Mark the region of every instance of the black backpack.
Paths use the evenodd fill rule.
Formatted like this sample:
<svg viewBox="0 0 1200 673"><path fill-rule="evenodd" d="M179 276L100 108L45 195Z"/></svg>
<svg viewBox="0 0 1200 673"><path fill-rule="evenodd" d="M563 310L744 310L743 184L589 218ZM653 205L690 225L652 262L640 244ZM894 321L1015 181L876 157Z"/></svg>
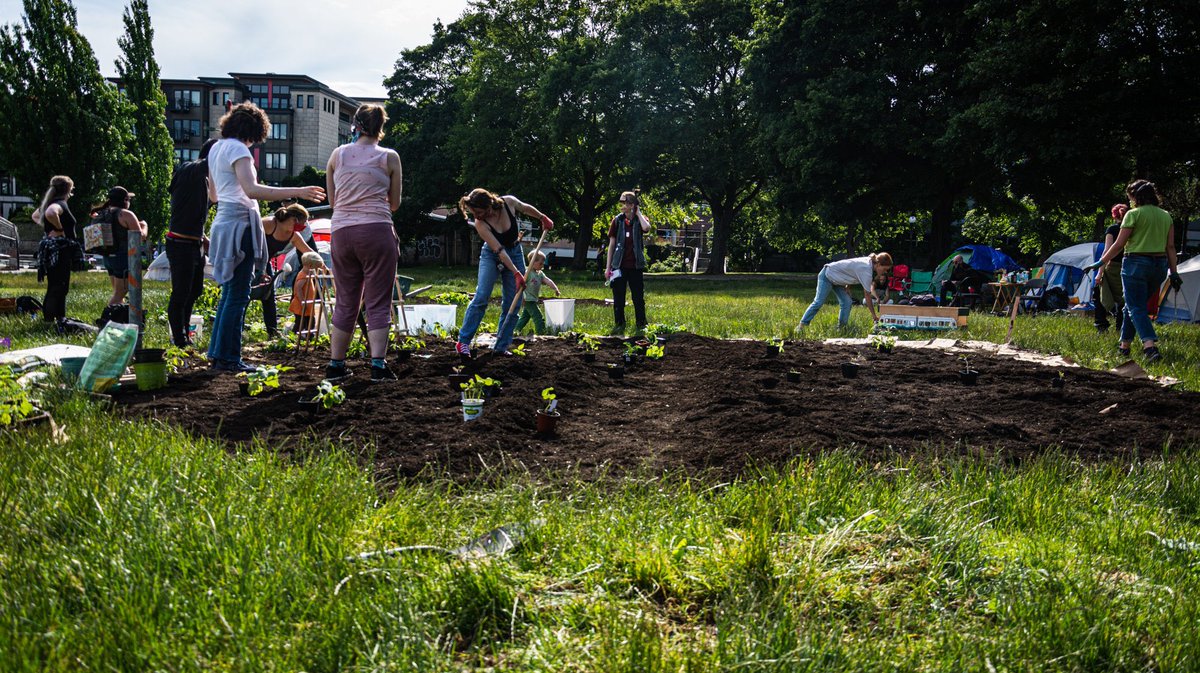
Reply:
<svg viewBox="0 0 1200 673"><path fill-rule="evenodd" d="M20 296L16 298L16 306L17 312L21 314L32 315L41 313L43 309L42 303L35 298L30 296Z"/></svg>
<svg viewBox="0 0 1200 673"><path fill-rule="evenodd" d="M103 311L100 317L96 322L96 326L102 329L109 321L125 324L129 323L129 308L128 304L113 304L106 307Z"/></svg>

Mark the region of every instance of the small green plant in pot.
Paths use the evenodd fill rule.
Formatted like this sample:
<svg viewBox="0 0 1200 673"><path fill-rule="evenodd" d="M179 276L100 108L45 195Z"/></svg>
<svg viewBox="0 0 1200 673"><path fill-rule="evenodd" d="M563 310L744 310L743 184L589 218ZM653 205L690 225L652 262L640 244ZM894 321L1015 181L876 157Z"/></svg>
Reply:
<svg viewBox="0 0 1200 673"><path fill-rule="evenodd" d="M636 363L640 347L636 342L627 342L625 345L625 349L622 357L623 361L626 365L631 365Z"/></svg>
<svg viewBox="0 0 1200 673"><path fill-rule="evenodd" d="M460 384L463 394L463 399L472 399L485 400L497 395L500 389L501 383L498 379L494 379L489 377L484 377L477 374L465 383Z"/></svg>
<svg viewBox="0 0 1200 673"><path fill-rule="evenodd" d="M323 381L318 384L316 394L308 401L316 406L327 410L344 403L346 396L345 392L337 385L329 381Z"/></svg>
<svg viewBox="0 0 1200 673"><path fill-rule="evenodd" d="M551 434L555 431L556 423L561 414L557 410L557 397L552 386L542 390L541 397L545 405L538 409L536 418L537 422L537 432L540 434Z"/></svg>
<svg viewBox="0 0 1200 673"><path fill-rule="evenodd" d="M411 336L406 336L399 345L397 353L397 360L402 361L407 360L414 354L426 346L426 343L421 339Z"/></svg>
<svg viewBox="0 0 1200 673"><path fill-rule="evenodd" d="M279 389L279 375L284 372L289 371L294 368L286 366L271 366L259 365L254 372L245 372L237 375L245 380L239 383L242 394L252 397L259 395L267 389Z"/></svg>
<svg viewBox="0 0 1200 673"><path fill-rule="evenodd" d="M785 349L785 344L783 338L773 339L768 341L766 352L766 357L774 357L783 353Z"/></svg>
<svg viewBox="0 0 1200 673"><path fill-rule="evenodd" d="M591 362L595 360L597 352L600 346L600 340L591 335L585 334L580 337L578 342L583 351L583 360L586 362Z"/></svg>
<svg viewBox="0 0 1200 673"><path fill-rule="evenodd" d="M969 355L964 354L959 356L959 360L963 368L958 373L960 381L963 385L972 386L976 384L980 372L971 368Z"/></svg>
<svg viewBox="0 0 1200 673"><path fill-rule="evenodd" d="M663 358L665 354L665 346L656 344L656 345L647 346L645 354L648 359L653 360L658 360Z"/></svg>
<svg viewBox="0 0 1200 673"><path fill-rule="evenodd" d="M889 354L893 351L898 339L895 336L877 334L870 337L870 344L879 352L885 354Z"/></svg>

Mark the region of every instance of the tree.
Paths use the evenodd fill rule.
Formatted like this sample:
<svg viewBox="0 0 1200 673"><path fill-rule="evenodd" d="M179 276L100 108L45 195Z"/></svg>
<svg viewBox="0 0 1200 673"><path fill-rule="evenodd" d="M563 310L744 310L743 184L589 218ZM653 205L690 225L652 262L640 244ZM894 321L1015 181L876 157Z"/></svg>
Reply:
<svg viewBox="0 0 1200 673"><path fill-rule="evenodd" d="M130 0L123 16L125 32L117 41L123 53L116 61L117 72L121 80L125 98L131 106L132 129L122 170L118 174L118 181L137 195L136 213L148 223L150 241L160 240L169 222L169 187L173 164L173 144L165 122L166 98L160 86L160 70L155 58L153 46L153 33L147 0Z"/></svg>
<svg viewBox="0 0 1200 673"><path fill-rule="evenodd" d="M754 26L753 2L749 0L646 0L621 18L620 39L614 55L618 62L630 62L628 83L618 104L627 107L630 149L627 158L636 175L661 186L680 202L703 201L710 206L713 219L713 237L708 274L723 274L730 238L744 208L753 201L764 187L768 172L760 150L757 116L749 109L750 85L745 76L746 46Z"/></svg>
<svg viewBox="0 0 1200 673"><path fill-rule="evenodd" d="M77 214L84 213L103 193L120 167L129 131L126 125L118 121L126 118L127 110L116 88L103 78L90 45L78 30L75 7L67 0L24 0L23 23L0 27L0 139L0 161L34 197L39 197L52 175L65 174L73 179L77 192L70 205Z"/></svg>

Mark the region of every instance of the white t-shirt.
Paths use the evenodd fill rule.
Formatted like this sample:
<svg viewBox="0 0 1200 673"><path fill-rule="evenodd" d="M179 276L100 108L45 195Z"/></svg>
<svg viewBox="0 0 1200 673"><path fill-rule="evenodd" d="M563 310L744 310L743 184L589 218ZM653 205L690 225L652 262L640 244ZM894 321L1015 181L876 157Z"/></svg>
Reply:
<svg viewBox="0 0 1200 673"><path fill-rule="evenodd" d="M233 166L234 162L243 158L249 158L252 177L256 180L256 171L250 149L240 140L226 138L218 141L210 150L208 157L209 173L217 194L218 202L241 203L251 209L257 210L257 203L245 194L238 181Z"/></svg>
<svg viewBox="0 0 1200 673"><path fill-rule="evenodd" d="M834 285L841 286L850 286L857 283L862 286L865 292L871 292L874 279L874 267L869 256L865 257L851 258L830 263L825 266L827 280Z"/></svg>

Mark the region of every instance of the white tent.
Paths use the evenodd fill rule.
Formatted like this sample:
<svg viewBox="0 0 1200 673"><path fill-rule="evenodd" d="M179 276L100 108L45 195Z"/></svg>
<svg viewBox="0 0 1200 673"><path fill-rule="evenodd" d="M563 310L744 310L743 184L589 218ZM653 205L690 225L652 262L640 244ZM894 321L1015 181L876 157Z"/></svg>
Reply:
<svg viewBox="0 0 1200 673"><path fill-rule="evenodd" d="M1070 296L1077 297L1079 307L1090 305L1095 277L1095 272L1084 272L1083 269L1098 260L1103 252L1104 247L1103 243L1081 243L1056 252L1044 261L1044 277L1047 281L1047 287L1062 287Z"/></svg>
<svg viewBox="0 0 1200 673"><path fill-rule="evenodd" d="M169 261L165 251L158 255L144 271L144 279L152 281L170 281L171 277ZM205 280L213 280L213 268L211 263L206 260L204 275Z"/></svg>
<svg viewBox="0 0 1200 673"><path fill-rule="evenodd" d="M1184 321L1189 322L1200 321L1200 257L1194 257L1179 264L1177 269L1183 280L1183 286L1178 293L1169 289L1169 281L1162 286L1167 290L1164 300L1160 304L1158 322Z"/></svg>

